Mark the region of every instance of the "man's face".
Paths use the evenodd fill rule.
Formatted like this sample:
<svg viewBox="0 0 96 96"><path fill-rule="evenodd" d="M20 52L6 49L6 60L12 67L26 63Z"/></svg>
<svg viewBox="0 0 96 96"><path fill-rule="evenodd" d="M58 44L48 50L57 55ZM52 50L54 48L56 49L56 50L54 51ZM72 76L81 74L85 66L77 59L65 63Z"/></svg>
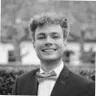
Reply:
<svg viewBox="0 0 96 96"><path fill-rule="evenodd" d="M60 25L51 24L47 24L42 27L37 27L35 34L35 40L33 44L35 49L37 53L37 55L41 61L44 60L44 61L48 60L51 61L49 60L54 60L61 59L64 51L64 41L62 29Z"/></svg>

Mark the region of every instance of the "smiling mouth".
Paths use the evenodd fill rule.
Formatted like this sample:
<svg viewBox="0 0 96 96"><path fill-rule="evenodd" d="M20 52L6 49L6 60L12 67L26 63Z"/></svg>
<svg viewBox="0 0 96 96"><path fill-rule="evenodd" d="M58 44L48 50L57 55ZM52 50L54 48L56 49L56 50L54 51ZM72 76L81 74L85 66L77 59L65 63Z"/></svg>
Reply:
<svg viewBox="0 0 96 96"><path fill-rule="evenodd" d="M41 51L46 52L52 52L58 50L56 49L44 49Z"/></svg>

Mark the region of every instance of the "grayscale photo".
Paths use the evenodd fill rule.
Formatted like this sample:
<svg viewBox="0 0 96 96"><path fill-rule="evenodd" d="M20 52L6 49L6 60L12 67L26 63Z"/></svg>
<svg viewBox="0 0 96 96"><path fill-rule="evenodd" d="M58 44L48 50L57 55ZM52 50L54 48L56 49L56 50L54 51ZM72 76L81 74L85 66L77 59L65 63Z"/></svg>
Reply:
<svg viewBox="0 0 96 96"><path fill-rule="evenodd" d="M17 95L36 96L95 96L95 75L96 53L96 1L74 1L66 0L0 0L1 4L0 33L0 95L11 95L13 96Z"/></svg>

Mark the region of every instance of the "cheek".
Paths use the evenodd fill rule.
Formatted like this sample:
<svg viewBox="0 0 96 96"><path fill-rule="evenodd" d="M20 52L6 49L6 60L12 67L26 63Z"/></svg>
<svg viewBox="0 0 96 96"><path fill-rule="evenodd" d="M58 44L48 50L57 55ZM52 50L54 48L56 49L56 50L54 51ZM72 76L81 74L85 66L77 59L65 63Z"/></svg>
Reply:
<svg viewBox="0 0 96 96"><path fill-rule="evenodd" d="M61 41L57 42L59 47L64 48L65 47L64 42L65 41L59 40Z"/></svg>
<svg viewBox="0 0 96 96"><path fill-rule="evenodd" d="M64 44L60 43L59 46L61 53L64 52L65 48Z"/></svg>
<svg viewBox="0 0 96 96"><path fill-rule="evenodd" d="M36 42L35 45L35 47L34 47L36 51L39 51L40 50L42 45L41 44L40 42Z"/></svg>

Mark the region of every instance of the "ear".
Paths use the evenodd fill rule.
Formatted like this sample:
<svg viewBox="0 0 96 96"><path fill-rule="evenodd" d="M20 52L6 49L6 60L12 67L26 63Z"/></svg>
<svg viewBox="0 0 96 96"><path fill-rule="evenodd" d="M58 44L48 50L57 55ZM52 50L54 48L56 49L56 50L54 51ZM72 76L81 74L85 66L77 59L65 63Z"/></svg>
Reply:
<svg viewBox="0 0 96 96"><path fill-rule="evenodd" d="M32 44L33 42L33 46L35 50L35 42L33 40Z"/></svg>
<svg viewBox="0 0 96 96"><path fill-rule="evenodd" d="M66 41L64 44L65 48L66 46Z"/></svg>
<svg viewBox="0 0 96 96"><path fill-rule="evenodd" d="M66 48L67 43L67 39L64 39L64 45Z"/></svg>
<svg viewBox="0 0 96 96"><path fill-rule="evenodd" d="M67 49L67 40L68 39L64 40L64 51L68 50Z"/></svg>

